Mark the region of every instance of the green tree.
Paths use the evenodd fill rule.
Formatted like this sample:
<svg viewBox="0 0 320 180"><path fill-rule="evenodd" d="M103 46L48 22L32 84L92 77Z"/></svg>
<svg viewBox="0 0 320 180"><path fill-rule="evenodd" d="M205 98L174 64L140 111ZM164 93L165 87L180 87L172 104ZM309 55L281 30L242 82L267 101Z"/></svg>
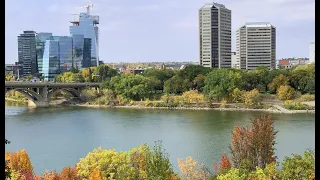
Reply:
<svg viewBox="0 0 320 180"><path fill-rule="evenodd" d="M220 101L222 98L226 98L236 88L240 86L241 82L241 77L240 73L231 71L227 69L213 69L207 76L205 80L204 93L209 100L216 100Z"/></svg>
<svg viewBox="0 0 320 180"><path fill-rule="evenodd" d="M159 80L161 84L158 88L157 86L157 90L163 90L164 82L169 79L173 77L175 74L175 72L173 70L169 69L157 69L151 68L153 69L149 69L145 70L143 74L142 75L150 78L154 78Z"/></svg>
<svg viewBox="0 0 320 180"><path fill-rule="evenodd" d="M197 89L199 92L202 92L205 85L205 76L202 74L200 74L196 76L193 81L193 88Z"/></svg>
<svg viewBox="0 0 320 180"><path fill-rule="evenodd" d="M61 74L56 77L56 81L59 82L70 82L68 83L75 82L81 82L82 80L82 76L78 73L68 72L64 72L66 73Z"/></svg>
<svg viewBox="0 0 320 180"><path fill-rule="evenodd" d="M189 81L181 78L181 77L176 75L174 76L168 80L164 82L164 92L168 94L171 93L180 94L188 90L190 87Z"/></svg>
<svg viewBox="0 0 320 180"><path fill-rule="evenodd" d="M101 82L107 78L112 78L114 76L118 75L117 71L104 64L100 65L94 69L92 74L93 78L94 81L97 82Z"/></svg>
<svg viewBox="0 0 320 180"><path fill-rule="evenodd" d="M293 158L289 157L285 157L284 161L282 163L282 167L279 174L281 180L282 179L291 179L306 179L304 180L311 179L315 179L315 154L314 152L309 150L309 151L304 152L304 156L293 154Z"/></svg>

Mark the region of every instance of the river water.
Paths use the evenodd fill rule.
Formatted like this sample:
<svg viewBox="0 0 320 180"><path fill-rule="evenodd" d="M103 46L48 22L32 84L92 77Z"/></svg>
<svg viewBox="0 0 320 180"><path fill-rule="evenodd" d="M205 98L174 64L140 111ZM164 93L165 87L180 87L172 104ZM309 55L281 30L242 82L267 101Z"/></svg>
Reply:
<svg viewBox="0 0 320 180"><path fill-rule="evenodd" d="M126 151L147 142L151 147L156 140L162 140L163 146L170 155L171 162L177 172L177 158L184 158L190 156L206 165L212 169L213 164L219 162L222 153L229 152L228 146L231 142L231 133L235 125L250 125L250 119L257 117L262 112L247 112L204 110L167 110L145 109L95 109L79 107L67 107L39 109L30 109L24 106L12 106L15 104L7 103L5 110L5 137L12 142L6 146L6 150L12 152L22 149L26 149L33 164L36 173L42 174L45 169L61 171L64 166L74 166L80 158L85 157L87 153L100 146L107 149L115 149L119 151ZM276 153L278 160L282 161L284 157L296 153L300 154L307 149L315 149L315 114L272 114L275 124L275 129L279 131L276 140Z"/></svg>

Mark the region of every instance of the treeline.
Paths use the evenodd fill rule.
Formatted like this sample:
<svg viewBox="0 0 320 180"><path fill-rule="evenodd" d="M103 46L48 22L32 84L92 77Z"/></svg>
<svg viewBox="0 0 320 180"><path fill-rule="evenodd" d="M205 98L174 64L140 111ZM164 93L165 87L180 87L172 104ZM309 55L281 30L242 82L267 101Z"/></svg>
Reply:
<svg viewBox="0 0 320 180"><path fill-rule="evenodd" d="M100 147L87 154L87 156L83 158L73 167L66 167L59 173L55 171L45 171L43 176L35 174L27 152L23 150L12 153L5 152L6 175L6 179L16 180L20 179L37 180L101 180L116 179L139 180L208 180L275 180L279 179L283 180L294 179L315 179L315 155L313 151L308 150L302 155L294 155L291 157L286 157L279 168L276 161L274 144L277 132L274 129L273 122L270 116L262 115L252 121L251 127L243 127L235 126L232 135L232 142L230 146L230 155L222 154L221 161L213 165L213 169L209 168L190 157L183 159L178 158L177 162L180 170L179 174L173 171L172 165L169 160L169 156L162 147L159 140L152 149L146 144L125 152L118 152L114 150L105 150Z"/></svg>
<svg viewBox="0 0 320 180"><path fill-rule="evenodd" d="M102 65L97 67L84 69L78 72L69 72L62 74L57 77L57 82L103 82L101 88L106 90L107 94L112 97L105 97L100 103L107 102L106 98L110 102L119 101L119 99L126 101L156 100L167 99L164 96L174 95L179 96L188 93L198 97L202 95L204 99L199 101L226 103L227 102L242 103L249 107L261 107L261 99L263 95L276 94L279 100L291 100L301 97L305 99L314 100L315 86L315 63L307 65L297 66L291 69L283 69L269 70L265 67L260 67L252 71L233 69L217 69L207 68L197 65L190 65L181 70L161 69L147 69L144 73L137 75L129 75L119 74L113 69L106 65ZM179 104L179 98L175 100L173 99L171 104ZM288 101L287 106L293 105Z"/></svg>

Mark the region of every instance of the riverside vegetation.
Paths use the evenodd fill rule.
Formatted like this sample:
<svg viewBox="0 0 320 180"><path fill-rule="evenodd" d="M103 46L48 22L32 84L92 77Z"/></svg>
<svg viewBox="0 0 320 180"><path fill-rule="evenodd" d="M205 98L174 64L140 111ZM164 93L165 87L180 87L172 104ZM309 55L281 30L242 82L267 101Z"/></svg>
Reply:
<svg viewBox="0 0 320 180"><path fill-rule="evenodd" d="M181 107L212 108L216 107L229 108L269 109L273 104L278 104L289 110L306 110L314 108L301 102L315 100L315 63L307 65L297 66L291 69L283 69L269 70L265 67L259 67L252 71L236 69L217 69L207 68L197 65L190 65L181 70L161 69L148 69L143 73L136 75L128 75L120 74L115 70L106 65L101 65L97 67L92 67L81 70L74 69L70 72L66 72L57 76L56 82L102 82L100 90L88 89L84 90L83 95L86 102L91 105L122 106L175 107ZM19 94L12 92L6 95L7 99L12 97L16 98L21 98ZM12 79L12 76L6 75L6 80ZM63 92L61 93L56 96L67 95Z"/></svg>
<svg viewBox="0 0 320 180"><path fill-rule="evenodd" d="M169 160L169 154L162 148L160 140L151 148L146 144L140 146L124 152L120 152L110 149L103 149L100 147L90 152L73 167L67 166L59 173L55 170L51 171L45 171L42 176L38 175L33 172L33 166L26 151L22 150L13 153L5 152L5 172L7 180L84 180L106 180L110 179L143 180L224 180L270 180L315 179L315 155L313 151L309 150L305 151L303 155L299 155L295 154L291 157L286 157L281 163L276 161L274 146L277 132L274 128L271 116L267 115L261 115L251 121L251 127L243 127L235 126L232 133L232 140L230 146L230 152L221 155L221 160L209 168L198 162L190 156L185 159L178 158L177 162L181 173L175 173ZM6 139L5 144L9 143Z"/></svg>

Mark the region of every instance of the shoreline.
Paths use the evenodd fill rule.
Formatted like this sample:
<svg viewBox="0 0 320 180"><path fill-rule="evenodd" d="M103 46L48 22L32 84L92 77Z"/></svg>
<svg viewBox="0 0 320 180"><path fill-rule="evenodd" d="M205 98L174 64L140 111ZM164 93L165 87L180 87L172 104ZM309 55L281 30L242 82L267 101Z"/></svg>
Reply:
<svg viewBox="0 0 320 180"><path fill-rule="evenodd" d="M70 106L77 107L96 108L118 108L145 109L161 109L180 110L211 110L230 111L258 111L262 112L279 113L289 114L302 113L315 113L315 110L289 110L285 111L277 110L276 108L264 109L260 109L240 108L215 108L203 107L199 108L195 107L154 107L140 106L134 105L136 106L121 106L101 105L93 105L83 104L75 105L74 105L71 104L66 106Z"/></svg>
<svg viewBox="0 0 320 180"><path fill-rule="evenodd" d="M64 103L67 101L62 101L62 103L58 103L54 102L49 106L52 107L61 107L65 106L74 107L95 108L118 108L139 109L158 109L179 110L208 110L229 111L244 111L242 112L249 111L264 112L275 113L282 114L280 113L287 114L306 113L308 114L313 113L314 115L315 111L316 110L292 110L284 109L286 110L281 110L278 108L274 107L274 106L268 109L260 109L240 108L220 108L200 107L154 107L137 105L127 106L122 106L102 105L98 105L82 104L68 103ZM6 101L18 102L25 103L26 101L21 100L17 100L9 98L5 98Z"/></svg>

